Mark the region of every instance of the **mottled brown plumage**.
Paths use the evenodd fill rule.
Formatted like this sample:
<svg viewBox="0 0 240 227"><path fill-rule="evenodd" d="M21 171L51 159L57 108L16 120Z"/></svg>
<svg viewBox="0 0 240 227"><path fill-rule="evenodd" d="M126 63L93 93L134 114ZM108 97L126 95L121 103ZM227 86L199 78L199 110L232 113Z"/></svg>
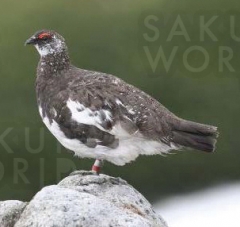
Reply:
<svg viewBox="0 0 240 227"><path fill-rule="evenodd" d="M71 64L64 39L59 35L53 31L44 30L37 33L27 41L27 43L34 44L38 50L41 56L37 71L36 89L37 95L37 99L41 115L43 119L48 120L45 123L62 144L68 148L73 146L68 145L71 141L78 142L91 149L94 149L106 147L107 149L96 152L95 156L89 154L89 156L78 151L77 155L84 157L95 157L101 159L106 159L116 164L124 164L129 161L133 160L140 154L151 154L164 153L171 150L187 147L209 152L214 150L217 136L217 127L205 125L184 120L177 117L156 100L144 92L135 87L112 75L78 68ZM143 144L143 150L132 157L126 158L118 152L122 152L118 149L126 139L122 134L118 133L119 128L128 135L129 141L140 140ZM116 155L119 153L119 160L115 161L113 157L108 157L108 152L113 152L117 150ZM53 122L61 132L57 132L51 129ZM58 133L63 133L68 140L66 144L61 139L65 141L62 134L60 139ZM40 40L39 35L49 34L45 40ZM148 140L152 144L145 145ZM147 152L143 153L146 145ZM129 140L130 136L135 140ZM156 151L162 147L165 149ZM150 151L153 145L153 152Z"/></svg>

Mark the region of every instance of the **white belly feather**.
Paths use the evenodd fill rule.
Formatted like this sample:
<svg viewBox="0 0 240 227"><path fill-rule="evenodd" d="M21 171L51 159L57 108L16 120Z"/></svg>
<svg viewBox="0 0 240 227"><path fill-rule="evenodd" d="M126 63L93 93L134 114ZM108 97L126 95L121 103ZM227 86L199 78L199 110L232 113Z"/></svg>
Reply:
<svg viewBox="0 0 240 227"><path fill-rule="evenodd" d="M165 154L172 150L177 148L173 145L169 146L165 144L158 141L153 141L145 139L140 133L136 133L131 135L121 127L120 123L114 126L111 131L107 131L111 134L115 135L119 140L119 146L115 149L100 145L98 145L94 148L88 147L76 139L71 139L67 138L61 130L58 124L54 120L50 124L50 120L46 117L43 118L42 111L41 107L39 107L39 111L44 123L50 131L64 147L74 152L76 156L84 158L87 157L87 158L102 159L106 160L117 165L123 165L136 159L140 154L145 155L161 154ZM78 103L74 103L71 101L72 106L69 108L72 113L72 117L76 121L80 123L86 123L84 124L94 125L103 131L102 127L99 127L97 115L96 114L94 119L85 113L92 111L87 108L81 112L74 111L73 107L74 108L79 108ZM80 104L82 109L84 107ZM76 115L80 112L79 116ZM84 117L85 119L80 118Z"/></svg>

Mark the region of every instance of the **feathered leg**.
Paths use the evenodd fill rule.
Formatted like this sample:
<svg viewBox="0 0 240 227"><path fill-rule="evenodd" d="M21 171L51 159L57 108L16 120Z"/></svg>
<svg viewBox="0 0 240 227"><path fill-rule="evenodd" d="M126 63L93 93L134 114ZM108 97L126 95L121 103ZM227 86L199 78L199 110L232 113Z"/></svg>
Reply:
<svg viewBox="0 0 240 227"><path fill-rule="evenodd" d="M99 159L96 159L92 167L92 171L96 173L97 174L99 174L101 170L102 166L103 168L104 161Z"/></svg>

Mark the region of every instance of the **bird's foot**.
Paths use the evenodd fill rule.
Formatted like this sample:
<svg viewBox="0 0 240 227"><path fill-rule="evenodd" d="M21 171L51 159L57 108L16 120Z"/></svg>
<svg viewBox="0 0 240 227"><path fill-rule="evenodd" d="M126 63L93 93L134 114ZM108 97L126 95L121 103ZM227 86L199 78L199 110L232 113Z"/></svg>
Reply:
<svg viewBox="0 0 240 227"><path fill-rule="evenodd" d="M103 162L104 164L103 160L97 159L96 160L93 165L92 167L92 171L97 174L99 174L101 170L102 166L103 168Z"/></svg>

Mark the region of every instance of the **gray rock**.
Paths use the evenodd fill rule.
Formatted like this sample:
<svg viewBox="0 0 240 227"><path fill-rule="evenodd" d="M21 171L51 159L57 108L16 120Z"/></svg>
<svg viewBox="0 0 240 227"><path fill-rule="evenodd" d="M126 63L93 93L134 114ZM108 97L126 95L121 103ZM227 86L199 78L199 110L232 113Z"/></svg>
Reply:
<svg viewBox="0 0 240 227"><path fill-rule="evenodd" d="M13 227L23 211L27 203L22 202L17 200L10 200L8 201L0 201L0 226L3 227Z"/></svg>
<svg viewBox="0 0 240 227"><path fill-rule="evenodd" d="M96 175L91 172L83 171L76 171L61 181L58 185L54 185L43 188L40 192L38 192L25 208L15 225L7 225L3 226L26 227L92 227L151 227L168 227L159 215L154 212L150 203L137 191L125 181L119 178L115 178L102 174Z"/></svg>

